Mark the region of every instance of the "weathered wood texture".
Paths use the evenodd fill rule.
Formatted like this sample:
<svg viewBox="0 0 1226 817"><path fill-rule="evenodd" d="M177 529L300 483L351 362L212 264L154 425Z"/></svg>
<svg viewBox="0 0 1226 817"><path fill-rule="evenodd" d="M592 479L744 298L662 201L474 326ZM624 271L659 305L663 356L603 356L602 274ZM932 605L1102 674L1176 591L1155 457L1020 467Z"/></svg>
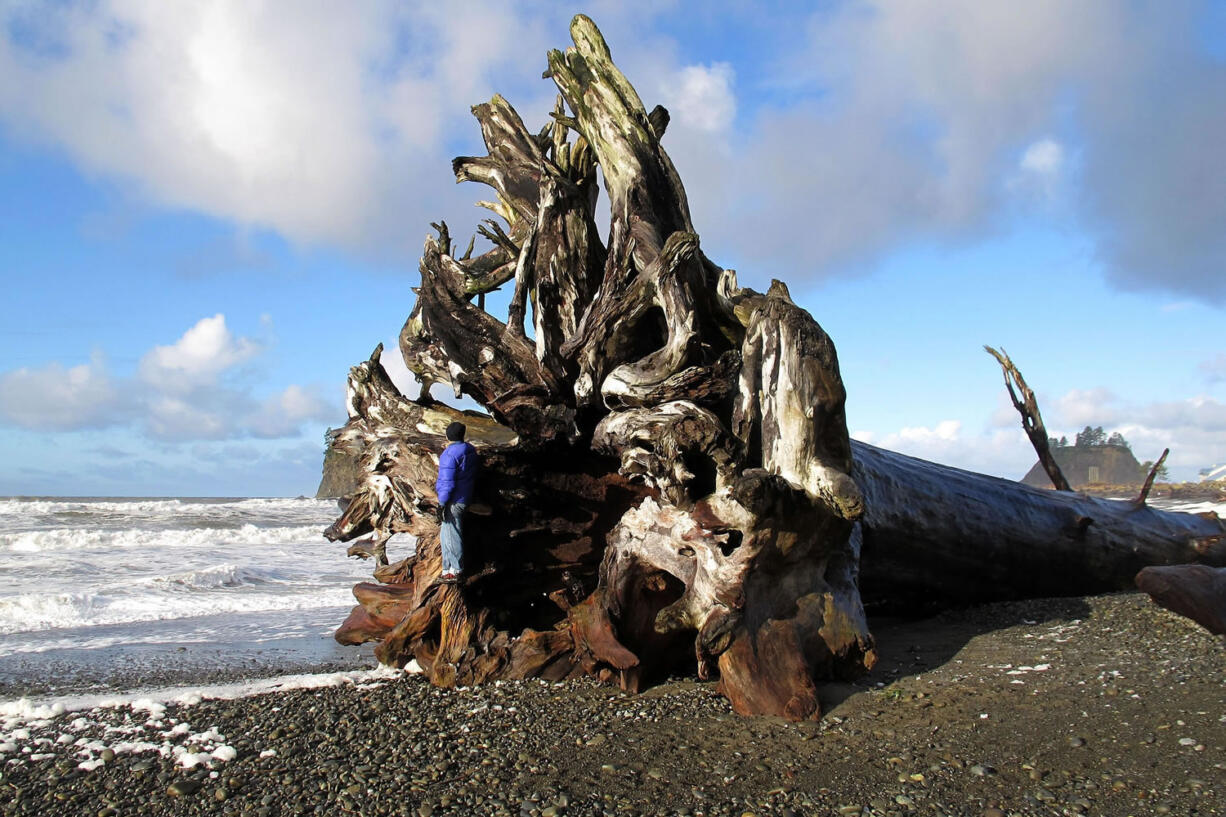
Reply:
<svg viewBox="0 0 1226 817"><path fill-rule="evenodd" d="M329 535L344 542L371 533L375 542L399 530L420 536L417 558L377 569L383 585L360 584L356 609L337 635L346 642L378 639L380 660L397 664L416 659L436 683L466 683L502 677L597 675L633 689L680 664L714 675L739 711L817 717L816 678L857 674L875 657L855 586L855 559L847 539L862 502L853 480L837 358L830 339L777 282L766 295L745 288L702 254L680 178L660 143L669 115L660 107L648 113L591 21L580 15L572 22L573 48L548 54L549 71L561 94L550 125L533 134L501 96L474 108L489 155L454 160L456 178L488 184L496 195L486 206L502 218L481 228L494 247L476 258L455 253L446 224L425 242L416 303L400 334L400 353L426 388L415 402L397 395L375 357L350 372L349 424L332 436L332 449L359 461L363 481ZM490 510L467 524L464 580L458 587L440 587L434 478L445 426L460 414L430 398L428 388L437 382L488 407L492 419L465 419L484 462L479 502ZM606 249L595 229L596 167L601 167L612 213ZM484 292L514 283L505 322L484 310Z"/></svg>
<svg viewBox="0 0 1226 817"><path fill-rule="evenodd" d="M1226 541L1222 521L1214 515L1170 513L1124 501L1099 499L1075 493L1037 489L1014 482L928 462L853 441L854 462L852 476L865 493L865 510L859 525L862 594L866 603L900 605L969 603L1005 599L1087 594L1132 588L1135 575L1144 566L1197 562L1226 565Z"/></svg>
<svg viewBox="0 0 1226 817"><path fill-rule="evenodd" d="M632 690L679 666L714 678L739 712L809 719L819 716L817 680L857 675L876 660L857 585L859 529L866 554L893 549L875 568L909 570L881 588L932 586L953 596L960 582L979 586L989 545L1021 549L1070 522L1063 510L1036 529L1028 517L992 522L1014 499L991 478L925 472L923 463L894 472L861 458L847 436L843 385L833 342L779 281L756 293L703 255L680 178L660 142L669 118L662 107L647 111L590 20L579 15L570 26L575 47L548 54L548 72L561 92L551 123L534 135L501 96L474 108L489 155L455 159L456 178L489 184L496 197L486 205L499 217L479 229L494 246L483 255L456 254L446 224L425 241L416 302L399 336L400 353L424 386L416 401L399 396L375 355L349 372L348 424L330 436L332 452L358 461L361 483L327 536L347 542L370 534L374 544L401 530L418 536L418 556L376 568L376 580L356 587L357 606L336 636L346 643L376 640L379 660L398 666L415 660L437 684L469 684L497 678L597 676ZM438 501L432 488L448 422L463 420L485 463L474 514L465 524L465 578L459 585L439 585ZM491 416L460 413L429 396L434 383L486 406ZM594 228L598 166L611 204L607 248ZM1064 560L1093 560L1106 511L1089 524L1090 555L1076 557L1054 547L1049 574ZM505 322L484 309L486 292L514 283Z"/></svg>
<svg viewBox="0 0 1226 817"><path fill-rule="evenodd" d="M1022 425L1035 450L1041 464L1051 480L1055 490L1070 491L1071 487L1051 452L1048 435L1039 410L1036 397L1011 359L1003 350L999 351L990 346L985 345L983 349L995 358L1001 367L1006 387L1012 403L1021 416ZM1022 392L1020 400L1017 392Z"/></svg>
<svg viewBox="0 0 1226 817"><path fill-rule="evenodd" d="M1136 576L1137 587L1149 595L1158 604L1198 623L1214 634L1226 634L1226 568L1213 568L1205 565L1193 564L1143 568Z"/></svg>

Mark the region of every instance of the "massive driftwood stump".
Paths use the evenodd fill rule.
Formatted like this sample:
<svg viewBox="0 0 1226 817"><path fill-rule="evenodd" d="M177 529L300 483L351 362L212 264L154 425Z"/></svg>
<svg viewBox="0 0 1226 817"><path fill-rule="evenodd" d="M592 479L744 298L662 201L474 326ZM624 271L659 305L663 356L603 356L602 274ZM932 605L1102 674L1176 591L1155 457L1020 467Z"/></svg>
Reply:
<svg viewBox="0 0 1226 817"><path fill-rule="evenodd" d="M471 245L458 258L445 224L425 242L415 305L400 334L400 353L424 386L416 401L398 394L375 354L349 373L348 424L330 435L331 453L360 462L361 483L327 536L344 542L370 534L376 545L401 530L417 536L417 555L375 569L377 581L354 588L359 603L336 636L347 643L376 640L379 660L399 666L415 659L436 684L467 684L498 678L597 676L633 689L678 667L713 677L739 712L817 717L817 679L858 674L876 660L857 584L858 550L896 544L931 500L952 516L977 497L938 474L912 495L895 490L895 476L853 460L836 352L830 338L777 281L763 294L745 288L702 253L681 181L660 141L669 120L664 108L647 111L590 20L579 15L571 25L575 47L549 53L547 73L561 91L551 124L533 134L501 96L474 108L489 155L455 159L456 178L489 184L496 196L484 204L499 217L479 228L493 248L474 258ZM464 420L484 462L475 516L466 524L464 581L439 585L440 555L434 478L448 422ZM963 539L950 543L926 568L954 586L968 573L944 570L941 561L977 558L959 548L987 546ZM489 416L457 411L430 397L437 383L488 408ZM611 211L607 247L596 230L597 165L602 171ZM484 309L486 292L513 285L506 322ZM906 568L926 581L922 549L951 529L934 524ZM991 539L991 508L966 517L963 533ZM858 523L868 508L885 527Z"/></svg>
<svg viewBox="0 0 1226 817"><path fill-rule="evenodd" d="M648 113L589 19L577 16L571 28L576 47L548 54L549 72L561 93L551 124L534 134L502 97L474 108L489 155L455 160L456 179L487 183L496 193L488 207L504 220L481 228L494 247L478 257L456 256L446 224L425 242L417 301L400 335L400 351L424 388L415 402L397 394L375 356L350 373L349 424L332 435L332 447L360 460L365 477L329 536L343 540L409 531L418 537L418 557L378 568L379 583L358 586L359 605L337 636L350 642L378 638L380 659L397 665L415 658L438 683L468 683L492 678L592 674L617 679L628 689L680 666L714 674L740 711L817 716L816 677L859 672L875 658L855 583L856 558L848 538L863 504L854 480L834 345L813 319L793 304L781 283L764 295L738 287L735 276L703 256L682 184L660 141L669 118L661 107ZM438 586L438 530L433 482L445 426L461 413L431 399L428 388L437 382L486 406L491 416L465 418L484 463L479 502L489 513L471 519L465 546L466 578L459 586ZM606 248L596 230L597 164L602 170L612 212ZM514 288L505 322L484 310L484 294L505 284Z"/></svg>

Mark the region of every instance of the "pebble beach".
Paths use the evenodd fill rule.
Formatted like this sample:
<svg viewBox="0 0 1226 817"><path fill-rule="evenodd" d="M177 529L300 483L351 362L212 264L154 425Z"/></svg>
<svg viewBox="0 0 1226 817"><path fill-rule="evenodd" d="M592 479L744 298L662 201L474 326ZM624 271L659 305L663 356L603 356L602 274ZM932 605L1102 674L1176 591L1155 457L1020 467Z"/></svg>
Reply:
<svg viewBox="0 0 1226 817"><path fill-rule="evenodd" d="M298 814L555 816L560 815L781 815L1125 815L1226 813L1226 647L1222 639L1134 594L1005 603L945 613L923 621L874 621L881 658L871 674L857 682L824 686L822 720L800 724L734 715L712 684L674 678L635 696L593 683L506 682L468 689L436 690L419 676L386 670L320 674L213 690L184 688L108 702L62 698L52 707L28 697L0 707L2 815L241 815L245 817Z"/></svg>

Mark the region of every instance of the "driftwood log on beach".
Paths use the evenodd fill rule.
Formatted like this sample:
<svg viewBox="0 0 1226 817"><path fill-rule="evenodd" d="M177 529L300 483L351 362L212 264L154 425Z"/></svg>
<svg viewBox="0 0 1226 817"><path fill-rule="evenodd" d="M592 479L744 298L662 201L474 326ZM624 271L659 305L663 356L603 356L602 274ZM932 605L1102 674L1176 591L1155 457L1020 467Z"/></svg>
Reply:
<svg viewBox="0 0 1226 817"><path fill-rule="evenodd" d="M1129 501L1100 499L1073 492L1038 489L1012 481L940 465L853 441L853 476L865 494L865 513L859 524L862 593L866 603L900 609L1051 596L1085 595L1134 588L1134 577L1143 566L1191 563L1226 565L1226 531L1216 514L1171 513Z"/></svg>
<svg viewBox="0 0 1226 817"><path fill-rule="evenodd" d="M1130 517L1083 498L1080 505L1019 486L850 444L844 412L845 393L832 340L777 280L765 294L738 286L736 275L703 255L680 178L661 144L669 113L644 107L592 22L581 15L570 26L575 47L549 53L547 71L560 93L551 123L533 133L501 96L474 108L489 155L455 159L455 177L493 187L492 218L480 230L493 246L485 254L457 253L444 223L425 242L416 302L399 336L400 354L424 387L415 401L398 394L375 354L349 373L348 424L329 435L330 457L359 464L360 483L327 536L344 542L405 532L417 536L417 556L377 567L374 581L354 588L359 603L336 637L348 643L376 640L379 660L397 666L414 659L436 684L470 684L501 678L596 676L632 690L678 669L716 678L738 713L818 717L817 681L860 674L876 660L857 581L862 557L865 587L887 599L925 593L953 601L1124 586L1142 564L1223 560L1220 544L1198 547L1221 523L1142 509ZM440 584L438 502L433 487L446 426L458 418L484 460L477 501L465 529L465 578L457 585ZM434 383L480 403L490 414L460 411L430 397ZM605 243L596 228L597 166L602 174L612 216ZM504 285L513 289L505 322L485 309L485 294Z"/></svg>
<svg viewBox="0 0 1226 817"><path fill-rule="evenodd" d="M1226 635L1226 569L1199 564L1152 566L1140 570L1136 577L1137 586L1158 604L1198 623L1214 634Z"/></svg>

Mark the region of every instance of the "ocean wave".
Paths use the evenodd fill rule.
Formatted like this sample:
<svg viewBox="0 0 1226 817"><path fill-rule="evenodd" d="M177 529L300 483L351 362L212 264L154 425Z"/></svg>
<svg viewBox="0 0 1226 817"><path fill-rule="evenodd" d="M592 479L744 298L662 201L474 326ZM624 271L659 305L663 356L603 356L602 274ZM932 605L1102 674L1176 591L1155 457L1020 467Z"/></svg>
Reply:
<svg viewBox="0 0 1226 817"><path fill-rule="evenodd" d="M223 545L286 545L305 542L321 542L323 528L320 524L264 527L248 523L234 528L178 528L156 529L128 528L104 529L56 528L8 533L0 533L0 552L7 551L22 553L55 552L72 552L115 549L124 550L141 548L156 549L196 548Z"/></svg>
<svg viewBox="0 0 1226 817"><path fill-rule="evenodd" d="M187 515L217 518L233 515L252 517L311 514L336 515L336 501L301 498L251 498L217 499L163 498L139 499L105 498L0 498L0 517L21 517L27 519L52 516L93 516L161 519Z"/></svg>
<svg viewBox="0 0 1226 817"><path fill-rule="evenodd" d="M288 581L289 577L277 570L229 564L224 564L196 570L185 571L174 575L150 577L136 583L175 591L192 591L249 586L264 586Z"/></svg>
<svg viewBox="0 0 1226 817"><path fill-rule="evenodd" d="M351 587L347 586L301 589L291 589L282 584L274 584L262 590L249 584L241 585L212 584L212 592L186 593L145 581L123 590L51 594L45 593L26 593L0 600L0 634L7 635L65 629L184 619L204 616L279 611L311 610L322 607L339 607L352 603ZM213 577L224 579L224 573Z"/></svg>
<svg viewBox="0 0 1226 817"><path fill-rule="evenodd" d="M238 651L274 642L305 638L328 639L352 608L352 597L344 605L298 608L288 615L283 611L249 611L238 614L223 614L131 624L123 623L113 626L95 625L84 628L64 628L3 636L3 650L10 654L26 654L60 650L89 650L119 647L181 645L229 645Z"/></svg>

